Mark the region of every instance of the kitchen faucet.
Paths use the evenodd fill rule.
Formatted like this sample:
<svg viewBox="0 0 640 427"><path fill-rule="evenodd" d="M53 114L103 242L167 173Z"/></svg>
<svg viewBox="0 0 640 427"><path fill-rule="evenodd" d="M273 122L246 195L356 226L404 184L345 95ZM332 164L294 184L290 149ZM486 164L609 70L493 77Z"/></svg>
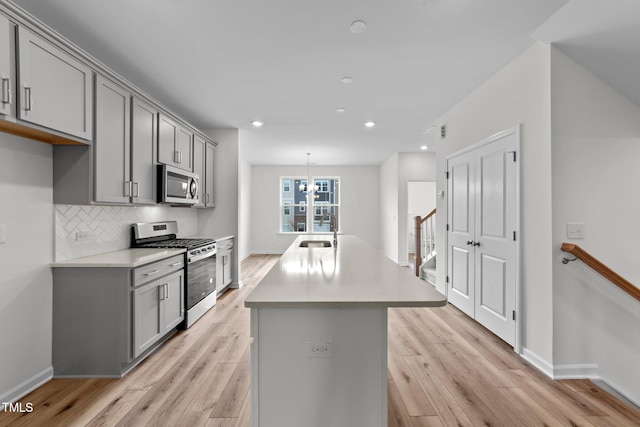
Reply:
<svg viewBox="0 0 640 427"><path fill-rule="evenodd" d="M337 247L337 225L336 218L334 214L330 212L328 212L321 216L319 225L322 226L324 221L325 217L329 216L329 223L330 229L333 224L333 244L334 248Z"/></svg>

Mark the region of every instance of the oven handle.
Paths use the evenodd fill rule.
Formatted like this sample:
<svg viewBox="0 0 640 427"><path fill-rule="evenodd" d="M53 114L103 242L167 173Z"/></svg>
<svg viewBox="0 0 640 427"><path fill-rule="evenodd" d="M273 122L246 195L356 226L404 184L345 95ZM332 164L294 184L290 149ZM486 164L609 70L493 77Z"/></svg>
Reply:
<svg viewBox="0 0 640 427"><path fill-rule="evenodd" d="M193 258L188 258L188 264L215 256L217 252L216 250L203 254L201 254L191 257Z"/></svg>

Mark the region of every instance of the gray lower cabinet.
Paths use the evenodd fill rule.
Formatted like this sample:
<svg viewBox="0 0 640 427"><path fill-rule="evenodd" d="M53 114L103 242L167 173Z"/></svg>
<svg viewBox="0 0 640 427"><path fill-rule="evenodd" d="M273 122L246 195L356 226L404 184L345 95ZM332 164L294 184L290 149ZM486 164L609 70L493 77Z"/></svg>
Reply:
<svg viewBox="0 0 640 427"><path fill-rule="evenodd" d="M135 288L133 299L134 333L133 338L134 358L138 356L151 347L163 336L179 325L184 318L184 271L180 271Z"/></svg>
<svg viewBox="0 0 640 427"><path fill-rule="evenodd" d="M18 26L18 64L19 74L18 119L88 140L92 138L92 70L87 66L51 43L24 28Z"/></svg>
<svg viewBox="0 0 640 427"><path fill-rule="evenodd" d="M233 282L233 268L234 246L234 238L232 237L220 240L216 240L216 283L218 295L225 291Z"/></svg>
<svg viewBox="0 0 640 427"><path fill-rule="evenodd" d="M182 254L136 268L114 267L53 267L53 336L52 357L55 377L121 377L172 335L176 328L184 320L184 256Z"/></svg>
<svg viewBox="0 0 640 427"><path fill-rule="evenodd" d="M176 167L184 170L193 171L193 132L181 125L176 121L164 114L159 114L158 151L158 162Z"/></svg>

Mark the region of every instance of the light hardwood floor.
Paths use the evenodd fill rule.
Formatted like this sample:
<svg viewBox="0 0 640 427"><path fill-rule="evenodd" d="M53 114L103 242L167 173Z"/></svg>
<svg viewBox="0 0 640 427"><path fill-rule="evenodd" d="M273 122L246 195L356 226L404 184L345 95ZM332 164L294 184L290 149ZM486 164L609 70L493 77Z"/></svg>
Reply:
<svg viewBox="0 0 640 427"><path fill-rule="evenodd" d="M452 426L640 426L640 412L626 405L585 380L552 381L531 367L500 340L451 306L436 309L406 308L389 310L389 426L421 427ZM272 255L255 255L242 262L243 289L229 291L219 299L216 307L189 329L178 333L157 351L122 379L52 380L22 399L23 406L28 402L33 403L33 412L24 414L0 413L0 426L145 426L249 427L250 423L249 326L249 310L243 306L244 299L279 257Z"/></svg>

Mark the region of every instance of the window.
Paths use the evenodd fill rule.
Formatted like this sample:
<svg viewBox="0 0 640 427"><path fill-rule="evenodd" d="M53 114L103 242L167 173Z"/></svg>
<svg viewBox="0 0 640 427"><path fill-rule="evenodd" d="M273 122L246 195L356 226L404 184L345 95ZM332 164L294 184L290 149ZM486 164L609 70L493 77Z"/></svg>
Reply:
<svg viewBox="0 0 640 427"><path fill-rule="evenodd" d="M279 231L285 233L332 233L334 229L338 230L340 222L339 217L339 204L340 200L339 189L339 177L282 177L280 185L281 190L280 199L281 218ZM314 185L308 186L309 181Z"/></svg>

